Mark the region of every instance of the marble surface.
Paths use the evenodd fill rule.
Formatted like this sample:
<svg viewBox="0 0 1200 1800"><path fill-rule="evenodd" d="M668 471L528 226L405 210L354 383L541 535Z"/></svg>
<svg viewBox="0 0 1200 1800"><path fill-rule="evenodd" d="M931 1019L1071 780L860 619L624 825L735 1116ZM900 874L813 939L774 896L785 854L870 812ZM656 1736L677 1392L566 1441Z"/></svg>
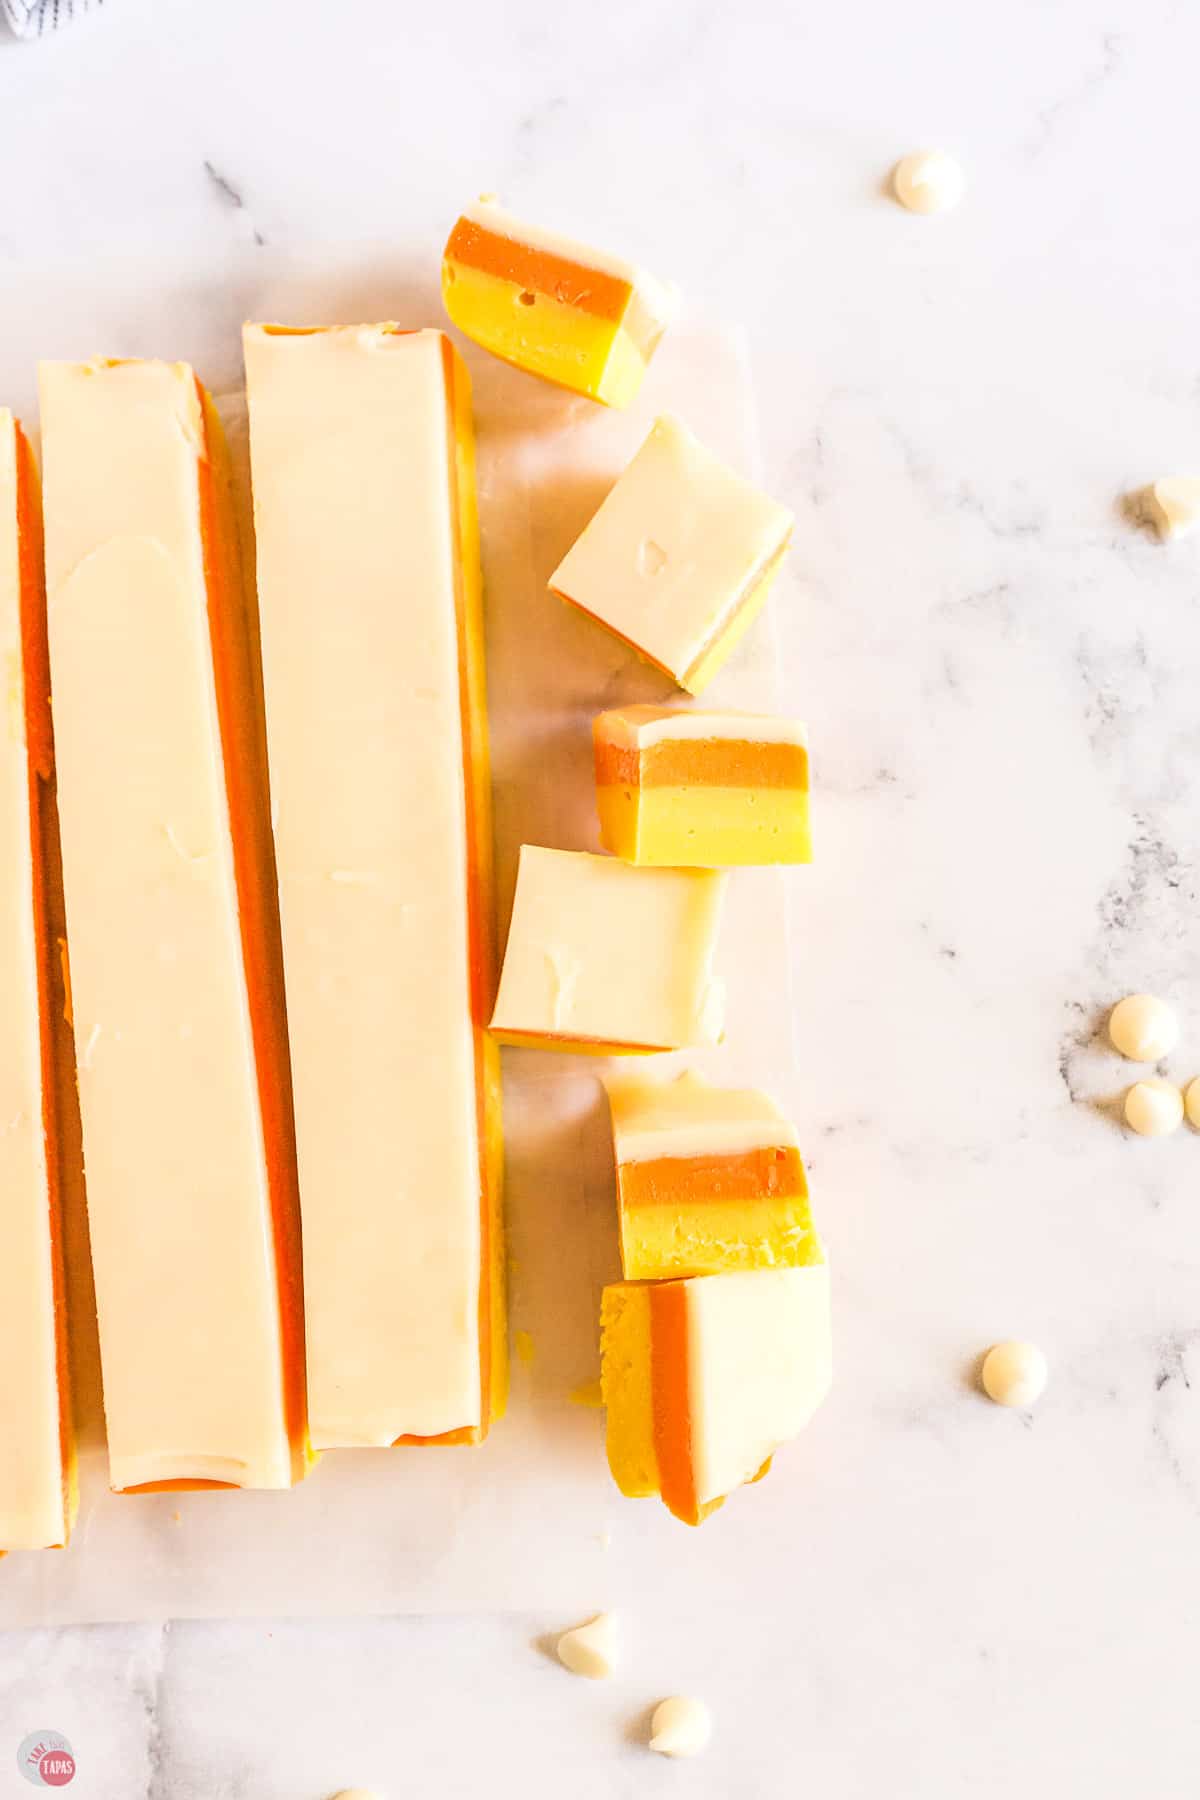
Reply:
<svg viewBox="0 0 1200 1800"><path fill-rule="evenodd" d="M1112 1112L1128 1073L1097 1036L1107 1005L1130 987L1170 992L1186 1020L1172 1075L1200 1072L1197 870L1200 542L1162 547L1140 530L1122 499L1161 473L1200 469L1194 77L1200 16L1180 0L1018 0L985 14L956 0L851 0L833 9L613 0L603 18L516 1L411 19L387 0L330 8L313 0L112 0L101 16L36 49L0 43L0 129L6 144L0 283L6 367L91 350L191 355L215 384L233 375L243 297L301 246L365 244L390 311L429 307L432 262L455 207L482 186L646 256L713 312L747 324L759 384L768 480L798 511L795 566L780 607L791 684L817 745L820 866L796 907L804 1125L837 1279L839 1383L789 1475L795 1538L787 1557L709 1582L702 1533L690 1541L690 1588L623 1596L630 1653L614 1685L573 1682L546 1657L546 1634L574 1621L540 1616L94 1628L0 1636L0 1794L24 1792L13 1756L25 1731L53 1726L74 1742L82 1796L316 1800L353 1781L400 1793L638 1794L956 1796L1194 1794L1200 1485L1197 1138L1133 1142ZM972 180L962 211L942 221L907 218L880 191L893 158L927 141L956 148ZM1051 1356L1051 1385L1035 1416L1001 1414L973 1388L976 1355L999 1335L1033 1336ZM681 1687L708 1697L719 1734L703 1763L669 1768L643 1749L648 1707Z"/></svg>

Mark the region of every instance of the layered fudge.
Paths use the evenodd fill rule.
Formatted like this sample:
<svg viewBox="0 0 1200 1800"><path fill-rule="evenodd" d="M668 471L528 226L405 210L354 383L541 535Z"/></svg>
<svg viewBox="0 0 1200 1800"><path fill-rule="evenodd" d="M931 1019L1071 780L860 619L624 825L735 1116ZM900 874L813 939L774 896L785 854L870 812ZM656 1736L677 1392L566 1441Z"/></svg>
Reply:
<svg viewBox="0 0 1200 1800"><path fill-rule="evenodd" d="M484 1032L493 996L490 792L471 401L466 368L444 334L376 324L312 331L252 324L245 339L267 728L294 1083L303 1231L310 1419L317 1448L479 1442L503 1407L506 1383L498 1053Z"/></svg>
<svg viewBox="0 0 1200 1800"><path fill-rule="evenodd" d="M605 711L594 721L594 754L598 809L603 847L627 861L644 866L726 866L799 863L811 861L809 810L809 762L805 727L793 720L763 715L641 705Z"/></svg>
<svg viewBox="0 0 1200 1800"><path fill-rule="evenodd" d="M49 644L72 997L111 1479L116 1490L185 1486L289 1487L307 1468L294 1142L251 598L243 584L225 444L211 402L186 364L99 361L41 367Z"/></svg>
<svg viewBox="0 0 1200 1800"><path fill-rule="evenodd" d="M543 227L522 222L490 200L482 200L461 214L447 242L442 263L442 291L447 313L456 326L491 353L527 371L612 407L627 407L636 396L649 361L678 306L674 289L622 258L590 248Z"/></svg>

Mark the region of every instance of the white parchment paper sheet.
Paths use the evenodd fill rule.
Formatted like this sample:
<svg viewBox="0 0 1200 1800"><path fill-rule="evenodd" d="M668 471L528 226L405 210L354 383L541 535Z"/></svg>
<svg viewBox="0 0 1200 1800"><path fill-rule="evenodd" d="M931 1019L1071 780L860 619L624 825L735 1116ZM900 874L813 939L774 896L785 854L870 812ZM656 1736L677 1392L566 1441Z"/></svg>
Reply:
<svg viewBox="0 0 1200 1800"><path fill-rule="evenodd" d="M655 1502L625 1502L610 1483L603 1451L603 1415L571 1401L570 1391L596 1377L600 1287L619 1275L608 1123L594 1061L509 1050L504 1065L512 1327L527 1355L514 1358L510 1410L482 1449L416 1449L328 1454L301 1488L286 1494L205 1492L117 1498L107 1492L102 1449L84 1449L81 1524L68 1552L12 1556L0 1563L0 1624L15 1625L175 1617L552 1608L568 1611L615 1601L647 1584L685 1594L694 1578L738 1582L738 1542L754 1543L756 1568L770 1569L769 1540L788 1536L806 1461L803 1443L779 1455L772 1479L736 1499L697 1534L669 1518ZM546 579L660 411L675 411L712 447L752 474L755 438L746 365L738 335L683 324L667 337L634 410L610 414L469 350L475 393L488 643L500 927L503 944L520 842L595 849L590 720L606 704L672 697L672 688L605 633L549 596ZM760 1081L792 1101L785 881L807 882L813 871L739 871L732 877L718 961L729 995L727 1044L692 1060L715 1079ZM755 629L705 698L738 706L801 709L801 697L778 695L770 617ZM784 567L772 605L794 604L796 575ZM225 409L235 447L245 409L234 399ZM296 320L306 315L282 293L272 316Z"/></svg>

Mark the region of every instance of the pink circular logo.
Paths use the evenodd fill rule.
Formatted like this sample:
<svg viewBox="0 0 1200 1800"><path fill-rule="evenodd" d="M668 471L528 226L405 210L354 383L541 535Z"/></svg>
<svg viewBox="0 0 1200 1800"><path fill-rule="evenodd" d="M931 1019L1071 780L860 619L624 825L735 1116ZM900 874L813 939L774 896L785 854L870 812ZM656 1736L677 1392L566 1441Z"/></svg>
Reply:
<svg viewBox="0 0 1200 1800"><path fill-rule="evenodd" d="M74 1777L76 1771L73 1755L68 1751L50 1749L46 1751L40 1760L38 1768L42 1781L46 1786L59 1787L67 1785Z"/></svg>
<svg viewBox="0 0 1200 1800"><path fill-rule="evenodd" d="M63 1788L76 1777L76 1763L69 1742L61 1733L49 1729L30 1733L22 1742L17 1753L18 1768L27 1781L34 1785L53 1788Z"/></svg>

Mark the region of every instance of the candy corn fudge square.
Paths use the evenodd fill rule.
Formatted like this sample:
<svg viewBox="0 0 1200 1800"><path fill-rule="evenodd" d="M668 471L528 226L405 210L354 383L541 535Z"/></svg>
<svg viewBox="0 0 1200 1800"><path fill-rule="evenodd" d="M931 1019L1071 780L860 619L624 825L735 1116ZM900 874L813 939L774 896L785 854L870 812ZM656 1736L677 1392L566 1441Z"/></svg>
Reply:
<svg viewBox="0 0 1200 1800"><path fill-rule="evenodd" d="M491 201L483 200L460 215L442 257L442 292L451 321L482 347L520 368L612 407L627 407L636 396L649 361L678 306L675 290L632 264L516 218Z"/></svg>
<svg viewBox="0 0 1200 1800"><path fill-rule="evenodd" d="M791 537L793 515L725 466L672 417L662 417L549 580L550 591L598 621L693 695L703 691L759 613Z"/></svg>
<svg viewBox="0 0 1200 1800"><path fill-rule="evenodd" d="M607 1415L607 1456L616 1484L627 1497L660 1496L670 1512L688 1524L700 1524L733 1490L766 1474L775 1449L801 1432L830 1389L832 1374L828 1273L824 1264L804 1268L748 1271L661 1282L616 1284L603 1290L601 1324L602 1386Z"/></svg>
<svg viewBox="0 0 1200 1800"><path fill-rule="evenodd" d="M605 1082L611 1110L617 1180L622 1269L627 1280L649 1280L761 1267L804 1266L824 1262L824 1252L812 1222L805 1173L793 1127L765 1092L718 1088L689 1071L670 1082L616 1075Z"/></svg>
<svg viewBox="0 0 1200 1800"><path fill-rule="evenodd" d="M793 720L743 713L646 706L632 706L604 712L594 722L595 775L602 844L624 860L639 865L711 867L809 862L811 855L808 748L804 726Z"/></svg>
<svg viewBox="0 0 1200 1800"><path fill-rule="evenodd" d="M510 930L491 1030L502 1043L604 1053L664 1050L719 1042L723 1032L724 987L711 970L726 876L706 870L637 870L614 858L526 845L522 848Z"/></svg>

